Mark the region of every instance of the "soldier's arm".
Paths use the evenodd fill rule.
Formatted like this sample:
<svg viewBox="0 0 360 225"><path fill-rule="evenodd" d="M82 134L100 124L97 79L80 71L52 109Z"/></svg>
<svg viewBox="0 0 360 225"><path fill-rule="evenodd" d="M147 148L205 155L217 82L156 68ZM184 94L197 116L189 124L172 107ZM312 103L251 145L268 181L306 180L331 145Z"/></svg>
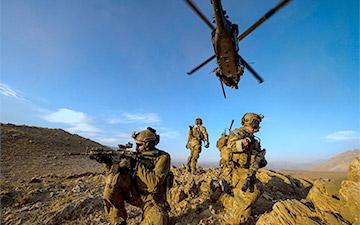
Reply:
<svg viewBox="0 0 360 225"><path fill-rule="evenodd" d="M208 135L207 131L205 127L202 127L202 130L201 130L203 134L204 140L207 142L209 142Z"/></svg>
<svg viewBox="0 0 360 225"><path fill-rule="evenodd" d="M259 140L254 139L253 143L251 145L251 153L254 157L254 160L249 167L248 176L255 175L259 168L265 167L267 163L265 159L265 156L266 150L261 148L261 145Z"/></svg>
<svg viewBox="0 0 360 225"><path fill-rule="evenodd" d="M189 128L188 134L187 143L189 143L191 139L191 131L192 133L191 128Z"/></svg>
<svg viewBox="0 0 360 225"><path fill-rule="evenodd" d="M192 132L191 128L192 129L190 125L189 127L188 136L186 146L186 148L190 149L188 148L190 147L189 144L191 140Z"/></svg>
<svg viewBox="0 0 360 225"><path fill-rule="evenodd" d="M163 155L159 156L159 159L156 164L154 169L151 170L146 168L144 165L140 164L137 170L137 177L147 186L148 190L148 191L152 193L156 191L160 185L162 185L166 178L170 170L170 157L167 153Z"/></svg>

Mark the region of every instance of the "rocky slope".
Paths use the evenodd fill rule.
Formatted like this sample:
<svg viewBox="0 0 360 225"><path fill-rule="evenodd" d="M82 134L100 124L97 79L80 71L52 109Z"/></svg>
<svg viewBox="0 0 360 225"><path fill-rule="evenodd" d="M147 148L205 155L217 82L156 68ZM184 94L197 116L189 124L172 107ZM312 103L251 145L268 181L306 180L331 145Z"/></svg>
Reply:
<svg viewBox="0 0 360 225"><path fill-rule="evenodd" d="M347 151L334 156L318 165L312 167L310 170L317 171L322 171L341 172L346 172L350 163L356 156L360 156L360 149L356 149L348 151Z"/></svg>
<svg viewBox="0 0 360 225"><path fill-rule="evenodd" d="M100 165L82 156L63 157L73 153L86 153L88 147L105 147L98 143L79 136L71 134L63 130L24 126L18 126L11 124L4 124L0 123L1 133L1 175L6 181L11 182L23 179L30 179L35 176L52 174L63 175L78 174L88 172L100 172L102 168Z"/></svg>
<svg viewBox="0 0 360 225"><path fill-rule="evenodd" d="M109 224L104 213L102 204L103 174L88 173L74 176L57 176L53 175L43 176L39 176L30 180L11 184L13 185L1 185L1 198L3 214L1 224ZM199 175L194 175L190 174L183 168L177 168L173 167L172 169L175 175L174 187L169 191L168 198L171 208L171 224L219 224L222 211L222 207L218 202L209 202L210 181L220 175L220 169L202 169ZM253 218L253 224L264 212L270 211L275 202L288 199L295 199L299 200L305 198L312 185L310 181L299 179L295 179L290 176L266 170L259 171L258 177L264 185L265 192L254 207ZM134 207L128 205L127 210L129 214L129 224L137 224L141 219L141 211Z"/></svg>
<svg viewBox="0 0 360 225"><path fill-rule="evenodd" d="M264 193L254 206L250 223L259 225L272 224L358 224L360 189L359 177L360 167L360 158L357 158L351 165L348 179L343 182L340 190L333 189L330 180L319 180L313 181L302 179L296 179L291 176L268 170L260 170L257 176L264 188ZM1 224L109 224L104 212L102 200L103 180L103 174L88 173L74 176L42 176L10 185L1 185L2 218ZM219 168L209 169L201 169L201 173L197 175L191 175L183 168L172 168L175 175L174 187L169 191L168 198L171 208L170 214L171 218L171 224L221 224L221 217L224 209L219 202L213 202L209 201L210 180L220 176ZM137 224L141 219L141 212L138 208L128 205L127 209L129 216L128 224Z"/></svg>
<svg viewBox="0 0 360 225"><path fill-rule="evenodd" d="M58 129L49 129L1 124L1 164L3 176L0 180L0 191L1 213L0 224L109 224L103 210L102 193L104 186L102 170L102 166L82 156L71 156L67 153L87 152L86 146L100 147L99 144ZM305 179L275 171L263 169L258 172L257 176L264 191L262 195L253 207L252 217L248 224L359 224L360 175L360 156L352 162L347 179L342 181L340 191L332 180L316 179ZM183 167L172 167L175 176L174 185L169 191L168 198L171 208L170 215L172 224L221 224L223 208L219 202L211 202L209 198L210 184L211 180L219 178L221 172L219 168L203 168L198 175L189 174ZM127 209L129 217L128 224L138 224L141 219L141 210L127 204Z"/></svg>

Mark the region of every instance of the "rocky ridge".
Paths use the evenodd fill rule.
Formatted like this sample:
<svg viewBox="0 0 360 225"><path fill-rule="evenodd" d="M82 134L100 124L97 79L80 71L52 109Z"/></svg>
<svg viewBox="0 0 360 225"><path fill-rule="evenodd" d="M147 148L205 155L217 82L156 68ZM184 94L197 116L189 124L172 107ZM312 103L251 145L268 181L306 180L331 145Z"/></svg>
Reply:
<svg viewBox="0 0 360 225"><path fill-rule="evenodd" d="M349 164L355 157L360 155L360 149L354 149L336 155L325 161L317 165L310 168L310 170L317 171L322 171L341 172L345 172L348 170L348 166Z"/></svg>
<svg viewBox="0 0 360 225"><path fill-rule="evenodd" d="M359 224L359 207L360 187L359 182L360 158L356 158L351 165L348 179L343 182L339 191L333 188L329 180L320 180L312 181L304 179L298 179L285 174L267 170L260 170L257 176L263 186L264 192L254 206L251 220L249 224L261 225L266 224ZM0 224L109 224L102 206L103 174L87 173L74 176L61 177L52 175L48 176L40 176L27 181L23 181L11 186L1 185L2 216ZM216 168L201 169L199 174L195 175L190 174L183 168L172 167L175 176L174 187L169 191L168 198L171 208L170 214L171 218L171 224L221 224L221 218L223 209L219 202L211 202L209 194L211 180L220 176L220 170ZM129 216L128 224L137 224L141 219L141 210L128 204L127 209Z"/></svg>
<svg viewBox="0 0 360 225"><path fill-rule="evenodd" d="M0 123L1 133L1 156L0 160L1 166L1 177L8 182L12 182L24 179L30 179L35 176L42 175L49 175L53 174L66 176L72 174L79 174L89 172L101 172L102 166L82 156L74 156L70 157L70 154L79 153L86 153L89 147L98 147L107 148L98 143L75 134L71 134L61 129L54 129L15 125L11 124L6 124Z"/></svg>
<svg viewBox="0 0 360 225"><path fill-rule="evenodd" d="M2 177L0 181L0 190L1 213L0 224L109 224L103 210L102 193L104 187L102 166L84 157L77 156L73 157L66 153L87 152L87 146L104 147L97 143L58 129L49 129L1 124L1 145L2 150L1 161ZM264 191L262 195L253 207L252 216L248 224L359 224L360 174L360 157L357 157L350 165L347 179L342 181L340 189L336 186L332 180L320 179L306 179L271 170L262 169L256 174ZM196 175L189 174L184 167L171 167L175 176L174 185L169 191L168 200L171 207L170 215L172 224L221 224L223 208L219 202L210 202L210 185L211 181L220 177L221 172L219 168L201 168ZM128 204L127 209L129 217L128 224L138 224L141 219L141 210Z"/></svg>
<svg viewBox="0 0 360 225"><path fill-rule="evenodd" d="M313 186L310 190L305 199L298 200L294 199L290 199L278 202L273 206L272 211L261 216L256 224L262 225L269 224L287 224L291 225L302 224L329 224L333 225L342 224L360 224L359 218L360 212L360 158L358 155L351 163L349 169L348 178L341 183L341 187L339 191L330 180L326 180L320 179L313 182Z"/></svg>

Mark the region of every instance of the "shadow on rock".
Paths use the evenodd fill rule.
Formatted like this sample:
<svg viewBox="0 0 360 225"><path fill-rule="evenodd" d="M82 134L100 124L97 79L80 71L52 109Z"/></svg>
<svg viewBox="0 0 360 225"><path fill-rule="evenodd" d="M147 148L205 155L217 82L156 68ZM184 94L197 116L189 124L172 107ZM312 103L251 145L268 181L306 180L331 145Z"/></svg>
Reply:
<svg viewBox="0 0 360 225"><path fill-rule="evenodd" d="M178 215L170 218L170 225L181 224L220 224L217 218L215 218L218 210L222 208L219 204L210 203L212 202L210 200L206 200L200 204L191 204L189 203L190 206L188 208L185 212Z"/></svg>
<svg viewBox="0 0 360 225"><path fill-rule="evenodd" d="M288 199L293 199L300 200L306 198L307 195L312 187L312 183L306 180L302 179L297 179L289 175L285 175L281 173L272 171L263 170L258 173L257 177L261 182L263 193L255 204L253 210L253 214L255 218L262 214L266 212L271 211L273 206L276 202Z"/></svg>

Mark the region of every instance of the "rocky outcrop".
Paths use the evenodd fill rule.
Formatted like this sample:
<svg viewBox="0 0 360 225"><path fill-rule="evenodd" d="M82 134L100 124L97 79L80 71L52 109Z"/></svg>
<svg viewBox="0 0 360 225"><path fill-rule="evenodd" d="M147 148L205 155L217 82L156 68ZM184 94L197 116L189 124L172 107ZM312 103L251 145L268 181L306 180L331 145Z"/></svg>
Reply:
<svg viewBox="0 0 360 225"><path fill-rule="evenodd" d="M26 182L15 183L8 186L2 185L0 195L2 202L2 213L1 224L109 224L103 209L102 194L104 186L103 175L95 173L85 173L77 176L59 176L53 175L33 177ZM175 176L173 188L169 189L168 200L171 208L170 214L171 224L220 224L223 213L223 208L220 202L210 200L212 182L221 176L220 169L216 168L199 169L199 173L195 175L188 173L186 169L173 167L172 170ZM276 202L288 199L302 199L313 184L309 181L294 178L288 175L266 170L259 170L258 177L263 186L264 193L254 206L251 221L255 222L260 215L270 210ZM128 205L126 205L129 218L128 224L138 224L141 219L141 209Z"/></svg>
<svg viewBox="0 0 360 225"><path fill-rule="evenodd" d="M340 198L343 200L343 204L341 208L341 213L346 219L355 224L355 223L360 224L360 168L360 155L356 159L351 162L349 169L348 179L342 182L341 187L339 191Z"/></svg>
<svg viewBox="0 0 360 225"><path fill-rule="evenodd" d="M353 149L336 155L327 160L320 163L318 163L314 166L310 168L310 170L317 171L321 171L342 172L347 172L350 163L355 157L360 156L360 149Z"/></svg>
<svg viewBox="0 0 360 225"><path fill-rule="evenodd" d="M325 180L321 179L314 182L313 186L305 199L300 200L287 200L278 202L273 206L272 211L261 216L257 222L256 225L275 224L293 225L300 224L329 224L333 225L342 224L359 224L360 204L360 157L356 157L351 163L349 169L348 179L342 182L340 190L337 190L336 185L329 180Z"/></svg>

